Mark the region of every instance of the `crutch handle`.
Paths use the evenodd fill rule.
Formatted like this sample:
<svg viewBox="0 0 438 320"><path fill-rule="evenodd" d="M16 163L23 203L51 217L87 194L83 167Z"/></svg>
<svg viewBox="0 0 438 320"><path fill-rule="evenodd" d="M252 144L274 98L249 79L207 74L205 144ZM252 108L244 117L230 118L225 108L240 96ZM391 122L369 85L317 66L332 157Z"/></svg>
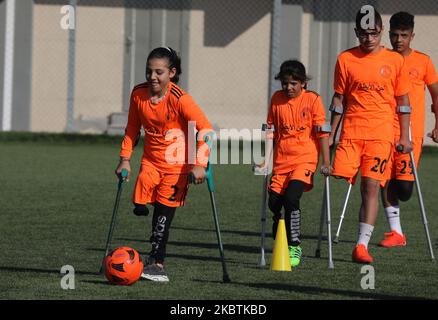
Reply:
<svg viewBox="0 0 438 320"><path fill-rule="evenodd" d="M128 170L124 168L125 169L122 169L121 173L121 177L124 181L127 177L128 175Z"/></svg>
<svg viewBox="0 0 438 320"><path fill-rule="evenodd" d="M210 151L208 164L207 166L206 173L206 177L208 188L210 192L214 192L214 186L212 176L211 156L211 152L213 145L214 137L214 133L215 132L211 131L207 133L206 133L204 137L204 141L208 146Z"/></svg>
<svg viewBox="0 0 438 320"><path fill-rule="evenodd" d="M212 176L211 156L211 152L214 138L214 133L215 132L212 131L208 132L204 135L204 142L208 145L210 152L210 153L206 170L206 179L209 191L214 193L214 186ZM190 172L188 176L188 183L193 184L195 180L193 173Z"/></svg>
<svg viewBox="0 0 438 320"><path fill-rule="evenodd" d="M129 173L127 169L123 168L121 172L119 177L118 188L121 189L123 188L123 185L126 180L127 180L128 174Z"/></svg>
<svg viewBox="0 0 438 320"><path fill-rule="evenodd" d="M208 187L210 191L214 191L214 186L212 180L212 173L211 169L212 168L207 168L206 173L206 179ZM195 180L195 178L192 172L191 171L188 175L188 180L189 184L194 184ZM210 167L210 165L208 166Z"/></svg>

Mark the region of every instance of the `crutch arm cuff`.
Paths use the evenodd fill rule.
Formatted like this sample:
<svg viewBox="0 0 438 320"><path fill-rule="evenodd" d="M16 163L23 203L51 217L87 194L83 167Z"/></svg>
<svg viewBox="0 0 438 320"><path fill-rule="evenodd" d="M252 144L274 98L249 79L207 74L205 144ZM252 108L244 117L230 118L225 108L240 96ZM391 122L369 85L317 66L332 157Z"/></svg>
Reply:
<svg viewBox="0 0 438 320"><path fill-rule="evenodd" d="M342 114L344 110L343 106L339 106L331 105L330 104L329 111L339 114Z"/></svg>
<svg viewBox="0 0 438 320"><path fill-rule="evenodd" d="M316 133L331 133L331 125L329 124L325 124L321 125L318 125L314 126L314 129Z"/></svg>
<svg viewBox="0 0 438 320"><path fill-rule="evenodd" d="M275 130L275 126L273 124L269 126L269 124L265 123L263 123L262 126L262 131L266 131L269 130L274 132Z"/></svg>
<svg viewBox="0 0 438 320"><path fill-rule="evenodd" d="M411 106L407 106L407 105L405 106L398 106L397 109L397 113L402 114L410 114L412 110Z"/></svg>

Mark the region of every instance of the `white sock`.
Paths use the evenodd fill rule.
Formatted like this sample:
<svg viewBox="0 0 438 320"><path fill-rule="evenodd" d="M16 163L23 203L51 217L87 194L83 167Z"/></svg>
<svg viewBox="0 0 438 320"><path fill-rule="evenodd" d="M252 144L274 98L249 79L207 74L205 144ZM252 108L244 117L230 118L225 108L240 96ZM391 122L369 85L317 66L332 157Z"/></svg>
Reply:
<svg viewBox="0 0 438 320"><path fill-rule="evenodd" d="M360 222L359 224L358 237L357 245L362 244L366 246L364 247L368 247L368 244L370 240L374 227L372 225Z"/></svg>
<svg viewBox="0 0 438 320"><path fill-rule="evenodd" d="M402 231L400 219L400 210L399 206L392 206L385 208L385 211L386 215L390 228L391 231L395 231L399 233L399 234L403 234Z"/></svg>

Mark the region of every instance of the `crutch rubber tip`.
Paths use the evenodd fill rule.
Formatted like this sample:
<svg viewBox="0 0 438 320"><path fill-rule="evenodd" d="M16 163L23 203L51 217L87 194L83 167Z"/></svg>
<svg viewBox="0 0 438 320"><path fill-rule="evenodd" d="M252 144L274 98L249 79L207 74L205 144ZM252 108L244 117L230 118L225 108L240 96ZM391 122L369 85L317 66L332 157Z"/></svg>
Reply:
<svg viewBox="0 0 438 320"><path fill-rule="evenodd" d="M261 259L259 262L258 267L265 267L266 266L266 262L265 259Z"/></svg>
<svg viewBox="0 0 438 320"><path fill-rule="evenodd" d="M99 271L99 274L104 274L105 270L104 262L103 261Z"/></svg>
<svg viewBox="0 0 438 320"><path fill-rule="evenodd" d="M223 278L223 283L230 283L231 281L228 275L224 275Z"/></svg>
<svg viewBox="0 0 438 320"><path fill-rule="evenodd" d="M331 261L330 260L328 268L330 269L334 269L334 263Z"/></svg>
<svg viewBox="0 0 438 320"><path fill-rule="evenodd" d="M320 250L316 250L315 252L315 256L316 258L320 258L321 257L321 253Z"/></svg>
<svg viewBox="0 0 438 320"><path fill-rule="evenodd" d="M333 243L338 244L339 243L339 239L340 238L336 237L333 239Z"/></svg>

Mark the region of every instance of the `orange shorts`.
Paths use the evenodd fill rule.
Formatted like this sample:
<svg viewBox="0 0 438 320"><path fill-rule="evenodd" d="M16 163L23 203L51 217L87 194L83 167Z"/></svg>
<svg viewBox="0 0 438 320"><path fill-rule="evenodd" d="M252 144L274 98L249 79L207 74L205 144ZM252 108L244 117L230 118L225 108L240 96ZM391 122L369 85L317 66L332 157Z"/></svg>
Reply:
<svg viewBox="0 0 438 320"><path fill-rule="evenodd" d="M406 154L397 152L394 145L392 156L388 164L387 179L388 180L392 179L408 181L414 181L414 176L412 167L412 163L410 157L410 153ZM422 151L423 138L413 138L412 141L414 157L415 162L417 169L418 167ZM395 137L395 141L399 141L399 137Z"/></svg>
<svg viewBox="0 0 438 320"><path fill-rule="evenodd" d="M336 149L335 157L333 167L334 168L333 175L339 177L346 179L350 184L354 184L360 167L361 177L366 177L380 181L381 186L383 187L386 181L386 175L385 173L392 151L393 144L387 141L378 140L341 139Z"/></svg>
<svg viewBox="0 0 438 320"><path fill-rule="evenodd" d="M313 187L313 178L315 170L315 165L303 164L304 165L299 165L290 172L283 174L274 174L272 175L269 189L279 194L283 195L286 190L288 185L291 180L298 180L303 182L306 184L304 192L310 191Z"/></svg>
<svg viewBox="0 0 438 320"><path fill-rule="evenodd" d="M145 204L158 202L169 207L179 207L184 206L185 199L189 188L188 178L188 174L167 174L159 171L152 166L142 164L136 183L133 198L133 202L139 204Z"/></svg>

